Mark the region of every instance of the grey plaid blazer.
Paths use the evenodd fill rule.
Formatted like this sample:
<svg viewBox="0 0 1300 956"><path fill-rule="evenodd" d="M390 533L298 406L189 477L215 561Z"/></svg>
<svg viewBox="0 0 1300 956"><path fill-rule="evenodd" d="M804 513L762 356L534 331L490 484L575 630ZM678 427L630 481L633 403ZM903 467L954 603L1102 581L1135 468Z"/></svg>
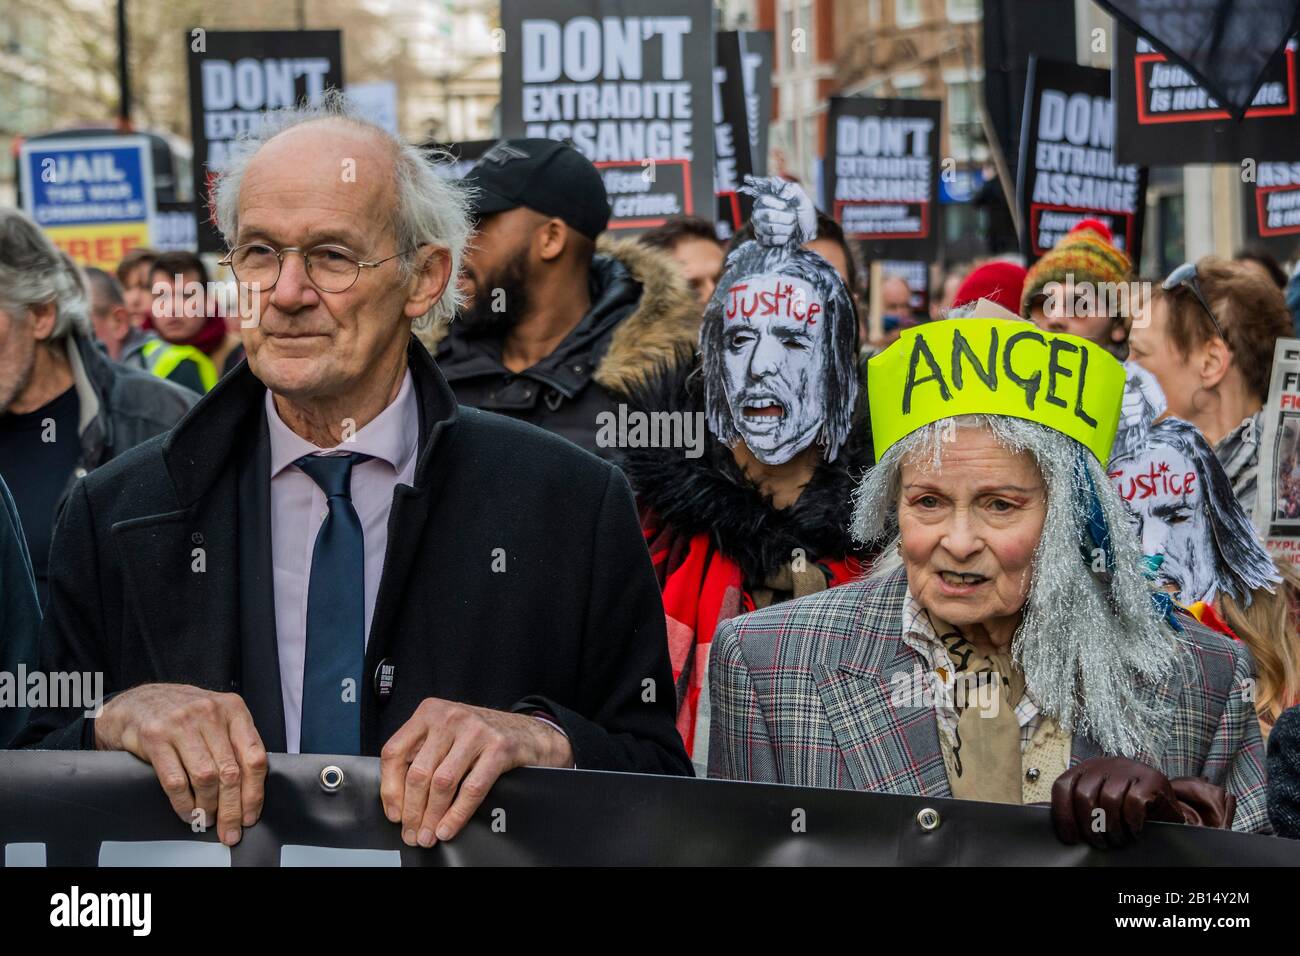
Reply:
<svg viewBox="0 0 1300 956"><path fill-rule="evenodd" d="M709 777L942 797L951 797L933 707L893 703L894 674L913 675L926 662L900 639L907 582L901 569L886 577L858 581L722 622L711 647L709 685L712 714L708 766ZM1263 745L1248 688L1253 685L1253 662L1244 646L1185 617L1180 673L1158 692L1176 701L1171 723L1157 753L1141 753L1138 758L1172 777L1199 776L1225 787L1238 798L1234 830L1268 832ZM1102 754L1096 743L1075 734L1070 764Z"/></svg>

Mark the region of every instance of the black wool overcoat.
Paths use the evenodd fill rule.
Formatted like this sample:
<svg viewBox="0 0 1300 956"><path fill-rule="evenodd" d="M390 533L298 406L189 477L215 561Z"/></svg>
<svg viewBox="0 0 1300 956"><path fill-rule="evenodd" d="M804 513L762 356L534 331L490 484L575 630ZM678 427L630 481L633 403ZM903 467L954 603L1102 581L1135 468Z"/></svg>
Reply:
<svg viewBox="0 0 1300 956"><path fill-rule="evenodd" d="M386 556L370 633L360 694L362 754L375 755L425 698L434 697L503 710L546 710L568 733L578 768L673 774L692 772L674 724L674 699L661 601L626 479L617 469L557 436L504 417L459 406L427 350L413 338L408 355L420 411L419 447L413 484L395 488ZM275 631L270 544L269 448L264 411L265 388L245 364L221 381L174 429L121 455L77 482L55 533L50 571L51 600L42 630L40 657L44 671L103 671L106 696L149 682L185 683L244 696L268 751L283 751L285 736ZM77 709L36 709L15 744L31 748L93 747L93 720Z"/></svg>

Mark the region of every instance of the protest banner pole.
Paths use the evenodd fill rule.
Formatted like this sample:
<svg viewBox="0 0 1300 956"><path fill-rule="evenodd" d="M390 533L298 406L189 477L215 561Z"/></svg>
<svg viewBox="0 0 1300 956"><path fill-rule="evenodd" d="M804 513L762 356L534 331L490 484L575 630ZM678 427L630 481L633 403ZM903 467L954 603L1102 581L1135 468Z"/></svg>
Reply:
<svg viewBox="0 0 1300 956"><path fill-rule="evenodd" d="M131 114L131 102L129 60L129 41L126 8L127 0L117 0L116 11L116 23L118 54L117 62L119 87L118 122L119 128L125 131L132 129Z"/></svg>
<svg viewBox="0 0 1300 956"><path fill-rule="evenodd" d="M983 95L977 97L980 119L991 147L990 151L994 162L996 174L999 180L1018 240L1023 236L1022 218L1020 213L1019 204L1015 201L1016 191L1015 183L1008 165L1000 138L988 112Z"/></svg>
<svg viewBox="0 0 1300 956"><path fill-rule="evenodd" d="M980 79L978 93L974 98L980 121L989 144L996 172L1018 239L1022 236L1021 216L1018 204L1015 200L1015 183L1008 164L1002 142L987 106L984 84ZM962 44L962 51L964 63L968 75L976 75L970 48L967 44Z"/></svg>

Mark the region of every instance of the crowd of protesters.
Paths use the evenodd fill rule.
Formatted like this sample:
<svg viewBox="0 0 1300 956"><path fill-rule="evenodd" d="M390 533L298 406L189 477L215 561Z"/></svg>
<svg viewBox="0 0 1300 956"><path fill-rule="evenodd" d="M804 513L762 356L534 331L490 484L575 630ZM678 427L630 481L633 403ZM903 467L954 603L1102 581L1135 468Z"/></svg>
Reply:
<svg viewBox="0 0 1300 956"><path fill-rule="evenodd" d="M98 718L56 704L0 711L0 745L129 751L153 766L180 818L203 807L230 844L260 816L267 751L381 755L383 808L411 846L454 838L499 775L522 764L675 774L1051 805L1061 839L1121 846L1149 819L1300 837L1300 578L1270 559L1254 529L1262 422L1276 340L1295 333L1300 284L1263 253L1206 259L1145 280L1102 223L1086 220L1028 269L1012 255L949 271L923 315L903 277L869 272L840 228L793 183L752 182L753 218L724 245L708 221L678 216L635 238L613 238L601 174L571 145L536 138L497 143L459 183L442 179L419 152L328 97L321 106L283 113L241 142L216 185L215 212L229 249L221 282L195 254L133 250L112 273L77 267L20 211L0 212L0 667L103 672L108 700ZM927 413L896 429L897 359L909 342L1008 327L1090 357L1111 402L1143 409L1115 442L991 410ZM986 680L1005 706L993 720L959 692L923 706L891 698L888 668ZM1121 476L1173 458L1190 477L1166 511L1143 507ZM254 322L220 286L253 286ZM1098 807L1121 821L1100 834L1087 824ZM330 174L344 156L359 164L355 183ZM1093 543L1105 569L1079 558Z"/></svg>

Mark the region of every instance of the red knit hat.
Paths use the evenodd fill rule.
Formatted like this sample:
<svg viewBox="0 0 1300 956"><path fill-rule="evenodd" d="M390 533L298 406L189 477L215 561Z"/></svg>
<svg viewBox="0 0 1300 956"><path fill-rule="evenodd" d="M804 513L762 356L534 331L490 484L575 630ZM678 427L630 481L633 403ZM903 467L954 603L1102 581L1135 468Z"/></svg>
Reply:
<svg viewBox="0 0 1300 956"><path fill-rule="evenodd" d="M1019 314L1021 295L1027 273L1025 269L1011 262L997 260L985 264L975 269L965 278L954 297L952 304L953 308L985 298L995 302L1014 314Z"/></svg>

